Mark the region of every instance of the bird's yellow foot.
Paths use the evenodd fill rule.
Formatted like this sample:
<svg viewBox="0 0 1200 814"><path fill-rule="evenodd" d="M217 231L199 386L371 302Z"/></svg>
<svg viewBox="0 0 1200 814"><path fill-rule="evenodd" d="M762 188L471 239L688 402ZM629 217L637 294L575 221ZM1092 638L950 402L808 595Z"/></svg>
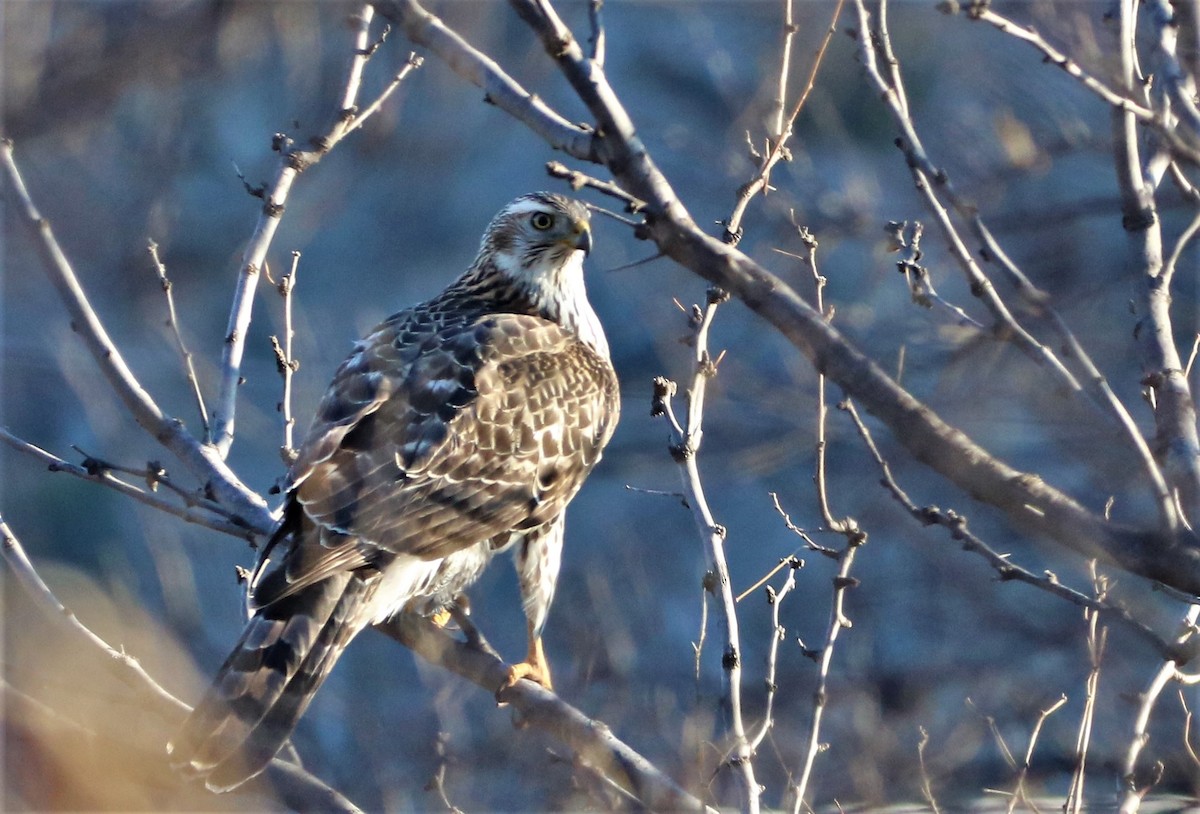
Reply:
<svg viewBox="0 0 1200 814"><path fill-rule="evenodd" d="M450 622L453 616L452 612L448 608L444 608L432 614L429 618L434 625L440 629L444 629Z"/></svg>
<svg viewBox="0 0 1200 814"><path fill-rule="evenodd" d="M549 690L553 690L549 666L545 656L540 637L531 637L526 660L510 667L505 680L497 690L496 694L498 701L503 693L514 686L520 679L528 679L540 685Z"/></svg>

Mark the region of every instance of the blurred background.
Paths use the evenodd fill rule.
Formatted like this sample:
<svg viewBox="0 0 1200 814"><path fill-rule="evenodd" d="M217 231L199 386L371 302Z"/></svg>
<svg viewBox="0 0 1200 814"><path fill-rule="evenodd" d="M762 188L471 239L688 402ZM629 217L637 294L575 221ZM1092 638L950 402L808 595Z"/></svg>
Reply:
<svg viewBox="0 0 1200 814"><path fill-rule="evenodd" d="M301 141L325 129L344 80L354 2L65 2L6 0L3 12L3 123L29 188L134 372L167 412L200 427L145 244L158 242L203 390L210 399L239 261L262 204L242 187L270 180L277 164L270 140L279 131ZM1022 584L999 584L985 563L896 509L845 416L829 416L830 498L836 515L853 515L867 532L833 665L811 800L873 805L921 799L917 744L925 728L928 779L940 803L962 802L1015 783L984 716L1021 756L1040 709L1069 700L1043 727L1028 784L1033 793L1065 794L1090 666L1081 611ZM680 488L664 422L648 415L652 376L690 377L686 304L704 301L704 283L665 259L619 270L654 253L616 221L597 218L589 284L622 377L624 417L603 463L571 508L563 576L545 639L558 691L697 794L726 805L739 800L737 777L716 769L723 752L721 635L714 607L697 674L706 557L689 513L671 493ZM836 325L880 363L941 415L1013 465L1036 473L1099 512L1111 495L1117 519L1147 523L1153 514L1135 462L1110 428L1012 350L912 304L883 230L887 221L926 220L882 106L855 59L856 41L835 35L771 195L751 205L741 248L811 297L812 272L776 250L804 253L793 222L813 231ZM917 125L933 158L980 209L1010 255L1046 290L1148 434L1128 310L1134 266L1122 233L1106 108L1020 42L924 3L893 3L890 20ZM351 343L384 316L436 293L472 261L483 226L504 202L533 189L566 190L543 169L557 154L431 58L366 126L296 182L269 257L277 274L301 251L295 296L298 433ZM813 488L816 373L791 347L736 302L721 308L710 341L726 355L710 387L700 465L716 519L727 527L733 586L739 593L792 553L807 561L783 607L775 727L757 757L766 803L778 804L804 761L817 669L801 648L820 648L828 622L834 563L806 552L773 508L769 494L825 545ZM172 692L193 703L241 631L241 593L233 569L255 559L245 542L183 523L2 448L0 509L51 587L84 623L137 658ZM427 784L444 763L446 798L466 811L580 808L605 804L551 738L515 728L489 696L370 631L355 641L303 720L294 740L309 769L368 810L444 809ZM607 3L608 73L647 146L699 223L719 227L753 170L746 134L762 149L778 79L782 2ZM198 487L122 410L79 341L10 202L4 211L0 422L16 435L77 463L86 454L138 468L156 459L184 486ZM6 725L5 808L246 808L243 801L188 795L167 775L152 742L144 751L144 775L79 739L52 736L10 715ZM10 687L95 728L143 724L127 695L5 584L4 677ZM264 495L281 475L280 381L267 337L282 332L281 298L266 284L258 292L230 465ZM1159 663L1153 650L1125 630L1109 631L1089 760L1089 790L1111 796L1130 737L1133 701ZM431 3L449 23L570 120L588 116L506 3ZM1091 592L1086 561L1015 534L986 508L902 456L885 430L872 424L898 479L916 500L968 514L973 529L1016 562ZM995 3L1041 31L1102 78L1112 49L1106 2ZM475 621L508 659L523 654L524 627L512 568L499 561L471 593ZM1163 791L1196 794L1200 782L1184 747L1185 710L1200 700L1163 697L1144 762L1164 761ZM760 716L771 613L761 589L740 602L747 714ZM1114 596L1168 636L1184 610L1140 579L1110 570ZM797 2L791 93L801 87L835 5ZM931 226L923 259L942 295L972 311L976 305ZM1185 354L1196 331L1196 250L1187 249L1176 280L1175 323ZM406 61L411 47L395 32L367 67L364 96L371 99ZM1167 235L1176 237L1194 213L1169 189L1159 199ZM587 4L561 3L564 19L586 37ZM838 29L857 27L847 8Z"/></svg>

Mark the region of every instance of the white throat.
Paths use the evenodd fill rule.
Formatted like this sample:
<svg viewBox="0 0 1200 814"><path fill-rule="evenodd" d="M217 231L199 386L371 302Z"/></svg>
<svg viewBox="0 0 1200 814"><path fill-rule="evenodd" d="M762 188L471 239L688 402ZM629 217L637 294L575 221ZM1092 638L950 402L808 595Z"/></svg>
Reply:
<svg viewBox="0 0 1200 814"><path fill-rule="evenodd" d="M533 266L524 266L510 253L500 253L496 258L497 264L503 273L516 281L525 289L536 306L547 311L558 322L574 332L585 342L607 359L609 347L601 325L587 297L583 271L584 251L577 250L571 252L565 261L556 263L551 256L544 256Z"/></svg>

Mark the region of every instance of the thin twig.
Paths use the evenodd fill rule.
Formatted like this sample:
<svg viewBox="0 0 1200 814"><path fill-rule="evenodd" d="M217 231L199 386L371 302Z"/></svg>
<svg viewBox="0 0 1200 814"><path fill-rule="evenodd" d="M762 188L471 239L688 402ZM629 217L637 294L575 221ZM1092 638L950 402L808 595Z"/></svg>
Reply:
<svg viewBox="0 0 1200 814"><path fill-rule="evenodd" d="M35 445L13 435L6 429L0 427L0 439L12 448L45 464L50 472L62 472L106 487L146 505L192 523L252 542L261 530L249 527L240 517L229 512L224 506L171 484L171 490L183 498L186 505L182 506L154 493L153 489L146 489L115 476L113 467L91 458L83 466L70 463ZM142 472L143 479L160 485L170 482L148 469Z"/></svg>
<svg viewBox="0 0 1200 814"><path fill-rule="evenodd" d="M670 451L679 468L698 531L704 543L712 577L712 592L720 608L725 637L725 645L722 659L730 717L730 732L733 743L726 763L738 770L743 780L747 809L753 813L759 810L761 790L755 777L752 761L753 753L745 728L741 699L742 657L736 603L731 584L725 550L725 528L716 522L708 505L698 467L697 457L703 440L704 398L708 379L716 374L717 367L708 350L708 333L719 305L727 299L727 295L716 289L709 289L705 307L694 306L692 311L693 373L688 393L686 424L680 422L673 409L672 398L676 389L674 383L661 377L656 379L651 415L666 417L673 430L674 438Z"/></svg>
<svg viewBox="0 0 1200 814"><path fill-rule="evenodd" d="M1084 789L1086 774L1086 760L1091 740L1100 671L1107 641L1107 628L1099 625L1099 613L1087 608L1083 614L1088 626L1087 641L1090 669L1085 685L1085 700L1076 741L1074 765L1070 787L1063 809L1067 814L1079 814L1084 804ZM1094 559L1090 564L1095 597L1098 602L1105 601L1108 589L1107 579L1098 573Z"/></svg>
<svg viewBox="0 0 1200 814"><path fill-rule="evenodd" d="M1037 809L1028 798L1025 788L1025 781L1031 767L1034 750L1042 728L1046 719L1067 703L1067 696L1064 694L1049 707L1040 711L1036 722L1031 733L1023 761L1020 768L1014 790L1010 798L1007 814L1012 814L1019 802L1024 802L1036 811Z"/></svg>
<svg viewBox="0 0 1200 814"><path fill-rule="evenodd" d="M804 87L784 120L783 113L786 96L787 77L790 72L791 41L796 29L791 19L791 3L785 0L784 9L784 38L775 116L776 132L769 135L767 153L758 156L759 164L753 177L739 189L733 211L726 220L723 238L726 243L736 246L740 240L743 232L742 222L746 209L755 196L770 188L770 172L781 159L790 160L791 155L786 146L791 136L795 122L813 90L819 70L830 42L837 29L837 24L845 0L837 0L830 23L816 52Z"/></svg>
<svg viewBox="0 0 1200 814"><path fill-rule="evenodd" d="M1133 731L1122 766L1122 791L1119 807L1120 814L1134 814L1138 809L1143 798L1153 784L1141 785L1137 775L1138 758L1149 740L1149 721L1155 705L1163 690L1177 673L1177 663L1169 658L1159 668L1141 695L1134 721ZM1176 646L1183 646L1197 631L1197 621L1200 617L1200 605L1190 605L1180 625L1181 631L1175 640Z"/></svg>
<svg viewBox="0 0 1200 814"><path fill-rule="evenodd" d="M1195 766L1198 771L1200 771L1200 756L1197 752L1191 741L1191 731L1193 720L1193 714L1187 704L1184 691L1180 689L1177 694L1185 717L1182 728L1182 738L1185 749L1191 761Z"/></svg>
<svg viewBox="0 0 1200 814"><path fill-rule="evenodd" d="M794 556L782 560L781 565L788 567L787 576L778 590L768 585L766 592L766 599L771 608L772 622L772 632L768 653L765 680L765 707L762 720L757 733L750 737L750 747L755 752L774 726L774 702L779 688L776 679L779 644L786 638L786 630L780 620L780 611L783 601L796 586L795 575L804 562Z"/></svg>
<svg viewBox="0 0 1200 814"><path fill-rule="evenodd" d="M598 66L603 68L606 56L606 38L602 15L604 0L589 0L589 21L591 32L589 39L590 51L589 59Z"/></svg>
<svg viewBox="0 0 1200 814"><path fill-rule="evenodd" d="M294 336L293 321L293 296L300 257L300 251L293 251L291 270L278 281L277 289L283 300L284 322L284 340L282 345L275 336L270 337L276 361L277 369L283 379L283 391L278 408L283 420L283 443L279 452L285 465L290 466L295 461L297 453L293 441L293 433L295 421L291 408L293 374L299 367L299 362L294 358L292 349Z"/></svg>
<svg viewBox="0 0 1200 814"><path fill-rule="evenodd" d="M156 712L169 720L178 720L191 709L165 690L147 673L138 660L120 650L115 649L80 622L74 614L62 604L37 573L16 536L0 516L0 536L2 540L2 553L11 573L37 607L45 612L49 618L58 619L74 634L89 645L105 653L114 675L132 688L144 693L152 700Z"/></svg>
<svg viewBox="0 0 1200 814"><path fill-rule="evenodd" d="M1200 333L1197 333L1194 339L1192 348L1189 354L1187 362L1184 369L1184 375L1185 379L1190 377L1192 369L1197 357L1198 352L1200 352Z"/></svg>
<svg viewBox="0 0 1200 814"><path fill-rule="evenodd" d="M867 539L867 535L859 529L853 518L848 517L838 523L843 527L838 530L846 537L846 544L837 555L838 569L832 581L834 591L824 643L819 653L818 664L818 682L813 698L813 709L806 752L799 779L790 790L794 796L792 810L794 814L800 814L805 805L804 799L810 782L817 754L821 752L820 731L824 711L827 705L829 675L836 642L841 631L852 627L852 622L845 612L845 600L848 589L858 586L858 581L849 575L857 552Z"/></svg>
<svg viewBox="0 0 1200 814"><path fill-rule="evenodd" d="M212 446L202 443L186 430L182 422L163 411L133 374L90 303L70 263L55 237L49 221L42 217L29 194L15 162L12 142L4 139L0 144L0 155L9 183L19 203L20 220L30 228L37 248L42 256L44 269L59 294L70 317L73 330L78 334L112 388L138 424L182 461L206 486L215 500L227 508L231 517L236 517L259 533L270 533L276 523L263 499L243 484Z"/></svg>
<svg viewBox="0 0 1200 814"><path fill-rule="evenodd" d="M987 2L976 0L968 4L968 18L988 23L1004 33L1027 43L1043 54L1045 62L1052 64L1079 81L1083 86L1113 108L1117 114L1128 116L1143 124L1151 126L1167 143L1173 153L1193 164L1200 163L1200 153L1194 142L1198 133L1192 136L1192 141L1184 139L1176 130L1172 119L1160 112L1140 104L1128 95L1106 85L1052 45L1032 25L1019 25L993 10ZM1176 82L1175 94L1181 97L1186 96L1179 87L1182 83ZM1167 21L1174 19L1168 10L1161 18ZM1200 123L1200 117L1193 124Z"/></svg>
<svg viewBox="0 0 1200 814"><path fill-rule="evenodd" d="M916 186L973 290L992 315L995 335L1003 337L1034 362L1052 373L1068 392L1085 396L1087 403L1118 426L1140 460L1158 499L1157 503L1164 529L1171 534L1178 526L1175 504L1162 471L1132 417L1060 315L1050 305L1049 296L1032 284L994 239L978 213L978 208L959 195L945 171L935 166L926 152L909 113L902 77L886 29L885 2L881 2L879 26L873 30L864 0L855 0L860 28L860 57L874 86L879 90L901 135L896 144L904 154ZM970 225L986 259L995 263L1021 297L1024 305L1047 318L1074 360L1083 368L1083 384L1047 345L1040 342L1021 324L1006 305L964 241L939 195L945 195L956 214ZM880 71L875 47L877 39L890 72L886 79Z"/></svg>
<svg viewBox="0 0 1200 814"><path fill-rule="evenodd" d="M311 139L311 146L304 148L294 146L291 140L281 134L275 135L274 146L280 157L273 180L255 193L263 199L262 211L242 257L239 277L236 285L224 342L219 377L220 384L213 415L213 444L223 459L228 455L234 437L237 396L241 381L241 368L250 321L254 296L267 254L282 217L291 188L299 174L316 164L345 137L360 127L380 106L405 76L421 62L413 57L378 99L359 113L356 107L365 66L373 54L370 31L375 8L368 2L355 18L356 28L353 51L338 108L333 122L323 135Z"/></svg>
<svg viewBox="0 0 1200 814"><path fill-rule="evenodd" d="M983 331L984 326L968 314L963 308L944 299L935 289L929 270L919 262L923 256L919 245L924 226L918 221L888 222L884 229L893 240L892 250L900 253L896 263L897 268L904 276L909 288L912 301L925 308L939 307L951 313L957 325Z"/></svg>
<svg viewBox="0 0 1200 814"><path fill-rule="evenodd" d="M921 790L922 796L934 814L941 814L932 789L932 785L925 758L925 750L929 741L929 735L925 727L919 727L919 738L917 746L918 762L921 779Z"/></svg>
<svg viewBox="0 0 1200 814"><path fill-rule="evenodd" d="M595 178L579 171L573 170L558 161L549 161L545 166L548 173L551 177L566 180L575 191L588 187L621 201L625 204L625 211L631 214L637 214L646 208L646 203L631 195L614 183Z"/></svg>
<svg viewBox="0 0 1200 814"><path fill-rule="evenodd" d="M157 242L150 240L147 247L166 300L168 311L167 325L172 328L178 350L186 370L186 377L191 389L201 420L203 431L203 442L210 443L211 434L207 410L194 365L192 355L187 348L181 331L173 296L173 285L168 276L165 265L160 259Z"/></svg>
<svg viewBox="0 0 1200 814"><path fill-rule="evenodd" d="M856 429L881 472L881 484L910 515L924 525L937 525L947 529L953 539L961 543L963 550L981 555L996 572L1000 581L1018 581L1031 585L1068 601L1082 608L1093 610L1128 627L1139 635L1165 657L1169 657L1175 648L1126 609L1094 598L1063 584L1051 571L1039 576L1012 561L1008 555L1001 554L968 529L967 518L952 510L931 506L917 506L892 475L890 465L884 459L852 401L847 400L838 406L847 411Z"/></svg>

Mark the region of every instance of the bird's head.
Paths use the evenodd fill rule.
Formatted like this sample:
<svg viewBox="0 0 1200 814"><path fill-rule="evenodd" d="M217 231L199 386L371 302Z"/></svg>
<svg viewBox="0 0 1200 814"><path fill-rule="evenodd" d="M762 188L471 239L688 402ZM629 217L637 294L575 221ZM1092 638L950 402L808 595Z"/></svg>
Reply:
<svg viewBox="0 0 1200 814"><path fill-rule="evenodd" d="M607 355L608 346L599 322L588 300L583 277L583 260L592 247L589 210L580 202L554 193L538 192L519 197L503 208L493 219L484 234L479 253L472 267L462 279L467 287L475 292L488 291L492 297L515 295L522 308L556 322L574 332L585 342Z"/></svg>
<svg viewBox="0 0 1200 814"><path fill-rule="evenodd" d="M583 203L554 193L538 192L521 196L504 207L491 222L483 237L480 256L489 258L497 270L517 283L537 291L556 290L571 286L575 278L581 275L583 258L591 249L590 215Z"/></svg>

